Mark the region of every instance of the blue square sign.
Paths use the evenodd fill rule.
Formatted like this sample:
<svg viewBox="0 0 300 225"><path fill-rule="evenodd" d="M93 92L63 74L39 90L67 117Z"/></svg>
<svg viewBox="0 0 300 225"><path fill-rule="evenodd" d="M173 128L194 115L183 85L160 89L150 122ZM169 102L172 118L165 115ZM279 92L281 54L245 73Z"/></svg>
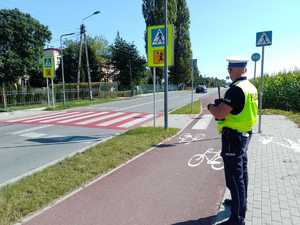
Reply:
<svg viewBox="0 0 300 225"><path fill-rule="evenodd" d="M265 32L260 32L256 33L256 46L259 47L264 46L268 46L272 45L272 31L263 31Z"/></svg>
<svg viewBox="0 0 300 225"><path fill-rule="evenodd" d="M153 48L158 47L156 48L160 47L164 47L165 43L165 33L166 33L164 28L159 28L157 29L153 29L151 33L151 43Z"/></svg>

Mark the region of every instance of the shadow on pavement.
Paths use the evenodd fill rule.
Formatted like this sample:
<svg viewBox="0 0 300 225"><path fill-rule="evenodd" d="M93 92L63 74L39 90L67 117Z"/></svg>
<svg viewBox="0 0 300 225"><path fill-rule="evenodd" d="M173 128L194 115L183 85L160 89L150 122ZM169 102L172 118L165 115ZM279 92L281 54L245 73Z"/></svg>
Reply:
<svg viewBox="0 0 300 225"><path fill-rule="evenodd" d="M197 220L193 220L181 222L173 224L171 225L212 225L216 216L209 216L211 217L201 218Z"/></svg>
<svg viewBox="0 0 300 225"><path fill-rule="evenodd" d="M227 205L223 203L223 206L221 207L221 211L219 211L217 215L212 216L204 218L199 218L201 219L195 220L185 221L173 224L171 225L210 225L217 224L221 222L226 220L226 219L230 217L230 206Z"/></svg>
<svg viewBox="0 0 300 225"><path fill-rule="evenodd" d="M85 136L63 136L59 137L60 136L56 137L42 138L28 139L28 141L41 143L45 144L54 143L63 143L74 142L91 141L98 139L99 139L99 137Z"/></svg>
<svg viewBox="0 0 300 225"><path fill-rule="evenodd" d="M216 223L216 224L221 222L225 220L230 217L231 213L231 207L228 205L223 203L223 205L215 218L214 222Z"/></svg>

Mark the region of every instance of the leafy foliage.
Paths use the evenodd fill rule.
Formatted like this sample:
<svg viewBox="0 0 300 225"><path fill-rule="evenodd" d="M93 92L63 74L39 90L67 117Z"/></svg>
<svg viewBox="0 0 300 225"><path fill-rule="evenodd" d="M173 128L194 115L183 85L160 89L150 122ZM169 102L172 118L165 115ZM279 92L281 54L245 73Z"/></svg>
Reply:
<svg viewBox="0 0 300 225"><path fill-rule="evenodd" d="M137 48L134 44L126 42L123 38L121 38L118 32L114 43L111 47L111 62L116 70L117 70L115 74L114 80L118 82L120 90L128 89L130 86L131 88L135 85L139 84L144 77L146 69L145 67L146 61L144 58L139 55Z"/></svg>
<svg viewBox="0 0 300 225"><path fill-rule="evenodd" d="M263 108L272 108L285 110L292 111L300 111L300 71L293 71L295 72L281 73L274 76L268 76L264 77L263 84L264 93L263 96ZM259 88L260 77L259 79L253 80L253 83Z"/></svg>
<svg viewBox="0 0 300 225"><path fill-rule="evenodd" d="M170 79L172 83L177 84L182 84L182 83L186 84L191 81L191 77L192 55L191 44L189 32L190 24L190 17L189 10L187 6L186 0L177 0L177 15L175 23L175 31L176 31L174 43L174 65L171 69Z"/></svg>
<svg viewBox="0 0 300 225"><path fill-rule="evenodd" d="M91 74L91 78L92 82L99 82L103 75L101 68L106 62L106 56L108 49L108 43L103 37L97 36L93 38L91 37L87 37L88 51L90 68ZM68 39L65 43L65 47L63 51L65 81L68 83L73 83L77 82L77 75L79 55L79 43ZM82 82L87 82L88 79L87 74L86 58L84 49L83 48L82 56L81 79ZM61 66L56 73L61 74ZM61 76L57 76L57 80L61 82Z"/></svg>
<svg viewBox="0 0 300 225"><path fill-rule="evenodd" d="M18 9L2 9L0 12L0 25L1 29L0 38L0 82L8 83L13 82L27 73L34 73L39 70L39 62L43 52L43 48L46 41L50 41L51 34L47 27L39 23L36 19L32 18L29 14L20 12Z"/></svg>

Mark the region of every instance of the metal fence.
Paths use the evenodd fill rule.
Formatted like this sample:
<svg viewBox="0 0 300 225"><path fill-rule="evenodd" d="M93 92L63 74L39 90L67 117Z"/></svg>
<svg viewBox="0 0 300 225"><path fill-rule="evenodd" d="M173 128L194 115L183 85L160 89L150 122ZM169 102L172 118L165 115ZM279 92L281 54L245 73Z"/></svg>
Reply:
<svg viewBox="0 0 300 225"><path fill-rule="evenodd" d="M24 90L23 91L17 90L10 90L5 92L6 96L7 107L44 104L48 104L48 96L47 87L41 88L36 88ZM94 98L124 97L128 97L134 95L144 94L153 92L153 85L142 85L136 86L133 90L119 91L117 84L113 83L93 83L92 88L92 93ZM66 101L70 101L80 99L90 99L89 89L86 84L81 84L81 88L79 90L79 99L76 84L67 84L65 89ZM55 85L54 91L55 101L57 103L63 102L63 92L62 85L58 84L59 85ZM0 94L0 108L4 107L4 97L1 89ZM173 91L178 90L178 87L174 85L169 85L169 91ZM157 85L156 87L157 92L163 92L163 85ZM51 86L49 89L49 99L51 104L52 97Z"/></svg>

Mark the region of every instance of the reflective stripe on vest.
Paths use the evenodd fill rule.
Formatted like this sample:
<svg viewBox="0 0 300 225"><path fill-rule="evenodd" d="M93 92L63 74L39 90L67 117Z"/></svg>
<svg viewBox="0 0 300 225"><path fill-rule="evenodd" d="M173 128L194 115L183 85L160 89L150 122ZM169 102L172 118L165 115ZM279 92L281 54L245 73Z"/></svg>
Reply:
<svg viewBox="0 0 300 225"><path fill-rule="evenodd" d="M246 132L251 131L253 126L256 124L256 120L258 108L258 99L257 90L255 86L250 82L247 80L242 80L235 83L234 86L240 87L242 90L245 96L245 102L243 110L238 114L234 115L230 113L226 116L225 120L219 121L218 122L218 130L221 132L224 126L225 127L230 128L238 131L239 132Z"/></svg>

